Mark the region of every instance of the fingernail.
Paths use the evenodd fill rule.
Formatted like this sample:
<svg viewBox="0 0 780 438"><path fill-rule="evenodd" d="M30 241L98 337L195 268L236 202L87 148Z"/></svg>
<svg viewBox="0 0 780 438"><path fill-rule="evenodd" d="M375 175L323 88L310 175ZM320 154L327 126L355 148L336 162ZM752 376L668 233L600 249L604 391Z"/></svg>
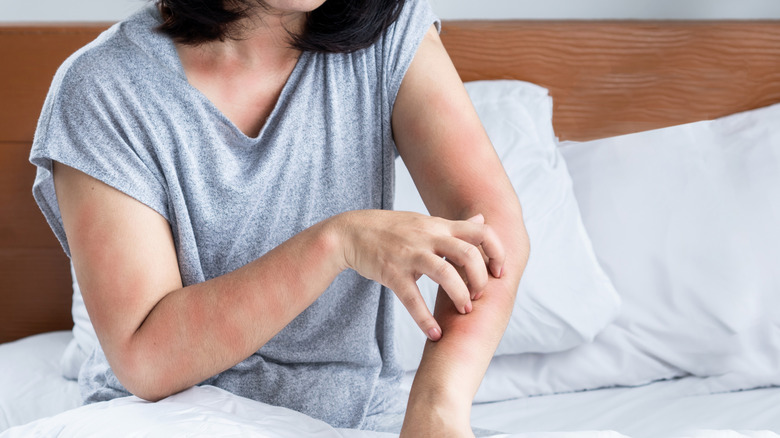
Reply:
<svg viewBox="0 0 780 438"><path fill-rule="evenodd" d="M441 337L441 331L437 328L433 327L435 328L430 328L428 331L428 338L432 341L438 341Z"/></svg>
<svg viewBox="0 0 780 438"><path fill-rule="evenodd" d="M469 313L473 310L473 306L471 302L470 301L466 304L465 309L465 313Z"/></svg>

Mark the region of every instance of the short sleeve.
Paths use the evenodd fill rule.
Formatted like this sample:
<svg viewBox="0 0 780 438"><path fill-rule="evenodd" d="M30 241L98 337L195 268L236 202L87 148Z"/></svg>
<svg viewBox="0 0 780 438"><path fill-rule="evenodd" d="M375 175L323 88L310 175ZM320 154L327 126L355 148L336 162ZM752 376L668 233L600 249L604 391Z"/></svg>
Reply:
<svg viewBox="0 0 780 438"><path fill-rule="evenodd" d="M138 113L141 109L132 107L138 98L134 96L132 82L110 67L110 56L117 54L93 53L82 50L70 58L60 69L55 77L46 99L34 138L30 160L38 169L33 187L33 195L53 231L69 257L70 251L65 234L53 182L52 163L56 161L81 171L132 197L153 209L168 220L167 197L162 175L143 129L138 126Z"/></svg>
<svg viewBox="0 0 780 438"><path fill-rule="evenodd" d="M387 95L391 97L391 103L394 103L404 77L426 32L434 24L439 32L441 28L440 20L436 17L431 8L428 0L406 0L403 8L396 22L390 27L385 35L383 43L383 65L385 69L385 82L387 89Z"/></svg>

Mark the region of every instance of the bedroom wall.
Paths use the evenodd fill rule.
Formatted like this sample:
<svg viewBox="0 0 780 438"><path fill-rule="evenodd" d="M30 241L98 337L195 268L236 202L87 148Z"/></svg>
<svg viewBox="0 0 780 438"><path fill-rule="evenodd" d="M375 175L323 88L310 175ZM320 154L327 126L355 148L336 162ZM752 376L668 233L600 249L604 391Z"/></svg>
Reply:
<svg viewBox="0 0 780 438"><path fill-rule="evenodd" d="M776 0L573 0L550 0L543 2L528 0L485 0L477 2L473 0L430 0L437 14L446 19L507 19L511 18L550 19L780 19L780 1ZM127 16L143 4L144 0L0 0L0 21L10 22L37 21L115 21Z"/></svg>

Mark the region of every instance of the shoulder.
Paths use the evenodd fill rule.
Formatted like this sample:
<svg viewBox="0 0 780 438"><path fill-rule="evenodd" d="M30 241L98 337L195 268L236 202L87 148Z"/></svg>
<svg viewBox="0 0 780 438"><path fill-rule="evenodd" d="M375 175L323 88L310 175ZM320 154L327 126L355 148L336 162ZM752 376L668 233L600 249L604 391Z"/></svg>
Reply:
<svg viewBox="0 0 780 438"><path fill-rule="evenodd" d="M172 70L175 66L171 65L170 50L175 50L167 38L155 30L158 23L152 8L146 7L127 19L112 26L101 34L94 40L71 55L59 68L52 83L50 94L55 96L64 95L73 98L93 96L98 93L133 83L139 78L148 77L153 70Z"/></svg>
<svg viewBox="0 0 780 438"><path fill-rule="evenodd" d="M404 5L397 19L387 30L381 41L386 61L392 62L396 60L400 61L402 70L407 62L410 61L427 31L434 25L438 30L440 26L440 21L431 8L428 0L405 0Z"/></svg>
<svg viewBox="0 0 780 438"><path fill-rule="evenodd" d="M161 66L160 56L155 55L156 46L155 39L163 37L155 32L156 25L154 19L146 8L126 20L116 24L70 56L59 68L53 80L42 109L35 134L34 151L59 147L63 144L78 138L94 147L107 141L110 137L118 143L125 139L122 134L137 131L143 115L151 102L160 102L166 98L156 91L170 87L170 82L161 79L167 74Z"/></svg>
<svg viewBox="0 0 780 438"><path fill-rule="evenodd" d="M392 38L398 40L403 39L402 36L411 34L411 36L418 37L434 23L440 29L440 21L433 11L428 0L406 0L396 21L389 27L385 38Z"/></svg>
<svg viewBox="0 0 780 438"><path fill-rule="evenodd" d="M380 60L380 75L385 85L391 103L399 90L400 84L424 37L433 25L439 28L440 22L430 7L428 0L405 0L404 5L397 19L387 30L375 47L375 52L376 59Z"/></svg>
<svg viewBox="0 0 780 438"><path fill-rule="evenodd" d="M375 54L386 61L405 49L415 50L425 31L429 29L431 25L435 25L437 29L440 28L440 21L431 8L428 0L402 0L400 9L394 21L387 26L376 41L366 49L362 49L355 52L350 52L346 55L363 54Z"/></svg>

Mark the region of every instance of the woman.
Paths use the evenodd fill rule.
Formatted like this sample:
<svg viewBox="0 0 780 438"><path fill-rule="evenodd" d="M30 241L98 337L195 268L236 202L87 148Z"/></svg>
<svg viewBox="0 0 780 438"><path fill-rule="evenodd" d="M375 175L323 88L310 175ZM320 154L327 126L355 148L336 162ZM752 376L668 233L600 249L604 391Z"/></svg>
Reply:
<svg viewBox="0 0 780 438"><path fill-rule="evenodd" d="M405 409L396 392L399 375L392 339L392 292L396 294L429 338L408 402L402 432L406 436L469 436L470 403L506 326L529 249L518 201L438 37L436 21L425 0L305 0L225 1L163 0L115 26L68 59L57 74L43 110L30 160L39 168L34 190L38 202L72 262L100 345L83 366L78 380L86 403L131 394L154 401L198 384L211 384L243 396L297 410L340 427L387 428L389 418ZM404 159L433 217L392 211L392 169L396 150ZM434 318L426 308L414 281L425 273L441 285Z"/></svg>

